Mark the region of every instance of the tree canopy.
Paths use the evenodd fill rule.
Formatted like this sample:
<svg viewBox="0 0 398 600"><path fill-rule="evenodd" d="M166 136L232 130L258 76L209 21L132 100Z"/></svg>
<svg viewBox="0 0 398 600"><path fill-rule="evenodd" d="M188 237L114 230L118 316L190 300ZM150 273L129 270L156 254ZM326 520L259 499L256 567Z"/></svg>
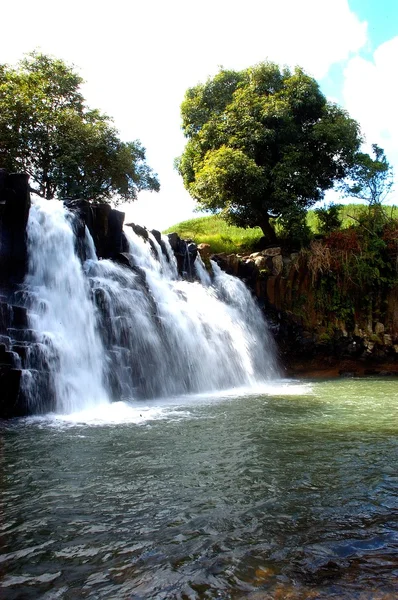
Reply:
<svg viewBox="0 0 398 600"><path fill-rule="evenodd" d="M306 208L323 198L324 192L345 176L361 143L359 126L343 109L327 101L315 80L298 67L292 72L287 68L281 69L275 64L267 62L238 72L223 69L207 82L188 89L181 107L183 131L188 140L183 153L175 162L186 188L202 209L220 213L231 223L241 226L260 226L266 236L273 239L273 231L269 222L270 217L278 217L294 209Z"/></svg>
<svg viewBox="0 0 398 600"><path fill-rule="evenodd" d="M393 185L393 171L392 167L388 162L384 150L376 144L372 144L372 149L374 156L373 160L369 154L359 152L356 154L354 164L348 173L347 180L341 184L341 189L347 197L353 197L367 202L370 206L379 205L385 200L390 192Z"/></svg>
<svg viewBox="0 0 398 600"><path fill-rule="evenodd" d="M139 141L123 142L108 116L87 107L79 88L83 81L74 69L60 60L35 52L28 55L14 68L4 64L0 65L0 166L10 171L22 171L30 174L32 190L46 198L60 197L123 201L133 201L141 190L159 190L159 183L156 175L145 162L145 150Z"/></svg>

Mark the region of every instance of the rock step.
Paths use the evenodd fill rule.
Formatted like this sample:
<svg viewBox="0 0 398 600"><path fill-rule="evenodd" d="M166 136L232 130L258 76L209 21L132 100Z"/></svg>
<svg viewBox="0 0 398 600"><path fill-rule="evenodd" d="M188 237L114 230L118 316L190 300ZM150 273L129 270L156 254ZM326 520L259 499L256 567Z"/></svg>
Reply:
<svg viewBox="0 0 398 600"><path fill-rule="evenodd" d="M23 377L26 378L24 387L29 388L29 397L25 398L24 397L26 414L42 414L54 410L56 397L53 380L51 372L33 369L23 371Z"/></svg>
<svg viewBox="0 0 398 600"><path fill-rule="evenodd" d="M12 342L10 337L6 335L0 335L0 344L4 345L8 351L9 348L10 349Z"/></svg>
<svg viewBox="0 0 398 600"><path fill-rule="evenodd" d="M0 366L20 367L20 359L18 354L12 351L6 349L5 344L0 344Z"/></svg>
<svg viewBox="0 0 398 600"><path fill-rule="evenodd" d="M20 385L22 373L21 369L12 368L9 366L0 365L0 387L1 391L0 400L0 418L8 418L26 415L26 408L23 402L20 401Z"/></svg>
<svg viewBox="0 0 398 600"><path fill-rule="evenodd" d="M28 342L37 342L38 335L36 331L32 329L20 329L11 327L7 327L7 332L10 338L15 341Z"/></svg>

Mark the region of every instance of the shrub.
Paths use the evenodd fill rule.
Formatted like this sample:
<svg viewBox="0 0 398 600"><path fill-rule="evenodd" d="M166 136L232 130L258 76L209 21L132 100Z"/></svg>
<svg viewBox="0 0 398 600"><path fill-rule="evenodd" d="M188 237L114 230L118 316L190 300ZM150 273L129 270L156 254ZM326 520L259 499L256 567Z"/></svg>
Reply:
<svg viewBox="0 0 398 600"><path fill-rule="evenodd" d="M332 203L327 207L322 207L315 209L315 213L318 219L320 233L327 234L333 232L341 227L342 220L339 215L341 207L341 205Z"/></svg>

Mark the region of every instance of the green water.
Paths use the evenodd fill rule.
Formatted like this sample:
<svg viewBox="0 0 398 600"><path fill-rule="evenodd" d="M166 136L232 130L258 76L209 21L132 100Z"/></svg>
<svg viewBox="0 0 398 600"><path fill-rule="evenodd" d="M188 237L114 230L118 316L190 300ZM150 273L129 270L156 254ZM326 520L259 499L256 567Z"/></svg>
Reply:
<svg viewBox="0 0 398 600"><path fill-rule="evenodd" d="M323 598L396 599L398 573L398 380L365 379L298 383L271 386L260 394L187 398L130 406L120 403L91 414L65 419L51 417L1 423L0 467L1 471L0 541L1 597L7 599L68 599L81 598L178 599L214 598L287 599Z"/></svg>

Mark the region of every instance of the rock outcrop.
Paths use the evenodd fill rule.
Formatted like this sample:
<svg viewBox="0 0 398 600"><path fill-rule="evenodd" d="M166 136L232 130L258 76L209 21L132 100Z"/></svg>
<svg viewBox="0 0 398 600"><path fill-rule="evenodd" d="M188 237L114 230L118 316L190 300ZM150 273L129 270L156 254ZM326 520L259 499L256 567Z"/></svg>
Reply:
<svg viewBox="0 0 398 600"><path fill-rule="evenodd" d="M26 273L28 257L27 258L26 228L30 206L30 197L28 185L28 176L24 174L9 174L4 170L0 168L0 416L8 417L21 415L27 412L26 401L20 392L22 375L22 360L26 350L23 339L23 333L27 328L26 308L18 304L17 293Z"/></svg>
<svg viewBox="0 0 398 600"><path fill-rule="evenodd" d="M192 240L182 240L177 233L173 232L173 233L168 234L169 241L177 261L178 270L180 275L188 279L195 279L195 274L194 265L198 251L197 246Z"/></svg>
<svg viewBox="0 0 398 600"><path fill-rule="evenodd" d="M22 281L25 275L27 263L26 230L30 206L30 197L28 183L28 176L24 174L8 174L4 169L0 169L0 290L11 290Z"/></svg>

